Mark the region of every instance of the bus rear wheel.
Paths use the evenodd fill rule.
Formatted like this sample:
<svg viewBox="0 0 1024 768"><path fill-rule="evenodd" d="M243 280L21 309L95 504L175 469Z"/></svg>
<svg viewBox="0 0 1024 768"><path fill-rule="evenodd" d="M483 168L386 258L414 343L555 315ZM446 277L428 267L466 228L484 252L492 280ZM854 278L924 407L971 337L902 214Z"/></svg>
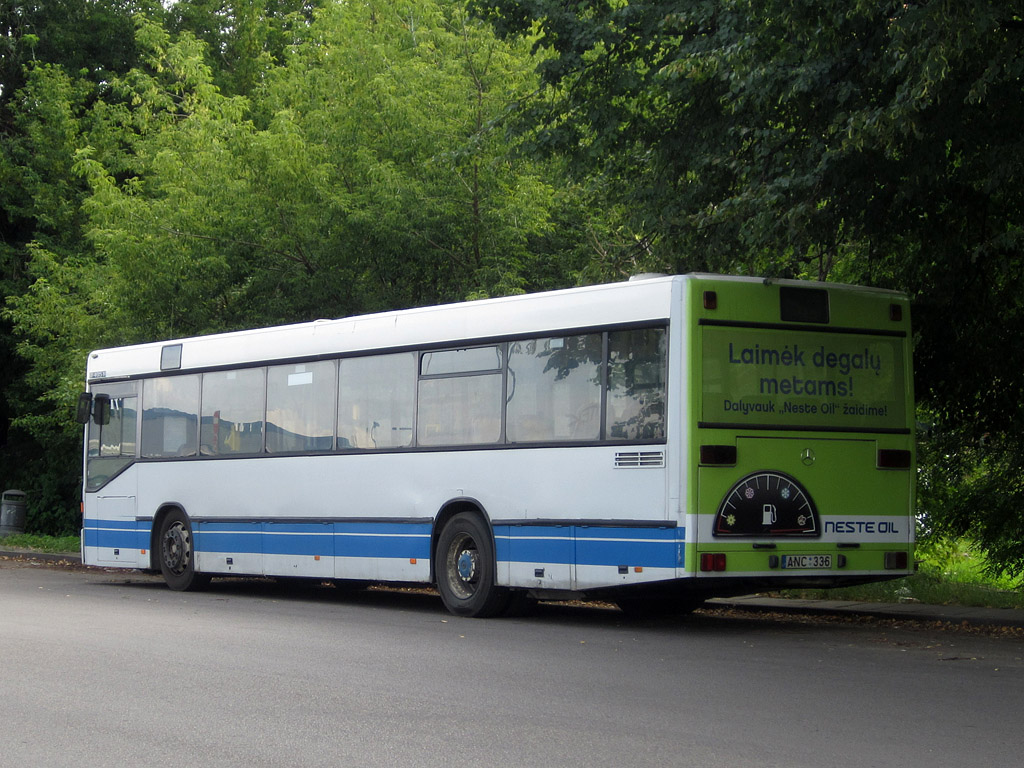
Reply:
<svg viewBox="0 0 1024 768"><path fill-rule="evenodd" d="M486 526L478 515L464 512L453 516L442 529L437 546L437 584L443 603L451 613L461 616L482 618L498 615L506 609L510 600L509 590L495 585L496 570L493 541Z"/></svg>
<svg viewBox="0 0 1024 768"><path fill-rule="evenodd" d="M160 525L157 548L160 570L166 583L170 589L177 591L188 591L200 589L208 585L210 580L210 576L195 572L192 528L188 517L183 511L175 509L166 515Z"/></svg>

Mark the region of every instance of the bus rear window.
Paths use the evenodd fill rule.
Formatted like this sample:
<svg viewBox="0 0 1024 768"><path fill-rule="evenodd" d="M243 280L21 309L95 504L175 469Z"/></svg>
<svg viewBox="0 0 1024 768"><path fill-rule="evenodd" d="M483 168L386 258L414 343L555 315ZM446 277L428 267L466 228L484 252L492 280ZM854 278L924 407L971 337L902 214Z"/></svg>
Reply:
<svg viewBox="0 0 1024 768"><path fill-rule="evenodd" d="M830 318L828 293L826 289L781 286L780 291L780 314L783 321L791 322L825 324L829 323Z"/></svg>

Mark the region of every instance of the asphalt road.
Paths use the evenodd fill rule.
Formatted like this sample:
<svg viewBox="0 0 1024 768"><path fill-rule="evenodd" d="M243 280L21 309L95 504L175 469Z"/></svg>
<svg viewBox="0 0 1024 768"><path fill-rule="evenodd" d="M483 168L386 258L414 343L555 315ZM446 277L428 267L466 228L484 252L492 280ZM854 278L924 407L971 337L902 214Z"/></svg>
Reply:
<svg viewBox="0 0 1024 768"><path fill-rule="evenodd" d="M497 766L592 766L813 767L1016 765L1024 744L1024 644L1019 633L1002 637L874 622L825 622L712 610L682 620L629 622L616 610L546 604L521 619L464 620L445 614L438 598L429 594L286 587L259 581L215 581L211 591L193 594L170 593L158 580L135 573L41 567L0 561L0 766Z"/></svg>

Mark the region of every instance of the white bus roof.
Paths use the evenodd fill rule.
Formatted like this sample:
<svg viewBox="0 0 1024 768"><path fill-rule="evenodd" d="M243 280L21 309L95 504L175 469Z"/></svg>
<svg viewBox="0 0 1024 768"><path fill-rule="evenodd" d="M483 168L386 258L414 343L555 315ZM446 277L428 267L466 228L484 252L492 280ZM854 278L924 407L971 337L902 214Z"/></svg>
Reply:
<svg viewBox="0 0 1024 768"><path fill-rule="evenodd" d="M96 381L174 372L161 369L161 352L167 346L181 344L180 371L294 360L305 360L365 352L480 341L582 329L665 321L669 320L675 287L688 279L821 287L898 295L890 290L829 283L699 273L671 276L649 275L623 282L410 309L217 334L98 350L89 354L86 379Z"/></svg>
<svg viewBox="0 0 1024 768"><path fill-rule="evenodd" d="M419 308L164 341L94 351L88 356L87 377L90 381L115 379L161 372L161 351L169 345L182 344L180 367L182 371L283 360L298 360L370 351L503 338L537 333L661 321L669 318L674 285L686 276L663 277Z"/></svg>

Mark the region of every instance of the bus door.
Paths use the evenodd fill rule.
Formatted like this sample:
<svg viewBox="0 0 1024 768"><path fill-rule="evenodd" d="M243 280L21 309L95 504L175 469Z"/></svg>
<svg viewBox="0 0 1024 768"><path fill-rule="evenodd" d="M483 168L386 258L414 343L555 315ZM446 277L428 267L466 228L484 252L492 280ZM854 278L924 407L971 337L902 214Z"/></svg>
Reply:
<svg viewBox="0 0 1024 768"><path fill-rule="evenodd" d="M126 471L135 462L139 428L137 384L133 382L94 385L80 400L79 421L87 421L83 535L85 544L97 562L120 563L136 563L142 550L148 549L148 535L143 537L146 541L140 546L136 510L137 491L134 473Z"/></svg>

